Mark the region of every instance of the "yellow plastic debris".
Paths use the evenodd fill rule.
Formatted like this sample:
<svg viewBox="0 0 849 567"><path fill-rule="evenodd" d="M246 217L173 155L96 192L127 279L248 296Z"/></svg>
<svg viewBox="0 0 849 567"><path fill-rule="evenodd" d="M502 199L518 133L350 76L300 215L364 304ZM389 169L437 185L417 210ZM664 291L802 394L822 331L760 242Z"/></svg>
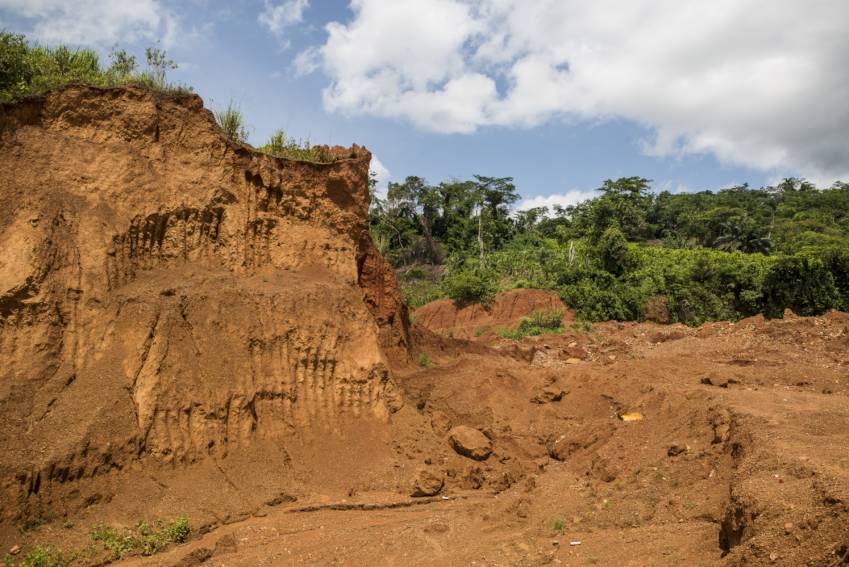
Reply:
<svg viewBox="0 0 849 567"><path fill-rule="evenodd" d="M644 417L642 413L638 412L629 412L625 413L618 414L619 419L626 422L638 421L643 420Z"/></svg>

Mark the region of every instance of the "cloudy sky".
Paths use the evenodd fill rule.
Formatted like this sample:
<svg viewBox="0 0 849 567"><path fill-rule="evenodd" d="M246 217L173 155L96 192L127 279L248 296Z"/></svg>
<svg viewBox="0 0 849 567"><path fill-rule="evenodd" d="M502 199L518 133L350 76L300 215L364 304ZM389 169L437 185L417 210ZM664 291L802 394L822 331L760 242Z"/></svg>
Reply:
<svg viewBox="0 0 849 567"><path fill-rule="evenodd" d="M836 179L849 180L849 0L837 0L413 0L248 0L241 2L206 0L0 0L0 28L23 33L40 42L91 46L106 54L115 43L141 56L144 47L160 41L180 66L171 79L191 84L213 110L235 100L248 118L252 144L261 145L275 128L318 143L367 145L379 160L374 164L384 181L418 174L433 182L476 174L514 177L527 205L575 202L587 196L605 179L637 174L651 179L658 190L690 191L744 183L759 186L793 174L827 185Z"/></svg>

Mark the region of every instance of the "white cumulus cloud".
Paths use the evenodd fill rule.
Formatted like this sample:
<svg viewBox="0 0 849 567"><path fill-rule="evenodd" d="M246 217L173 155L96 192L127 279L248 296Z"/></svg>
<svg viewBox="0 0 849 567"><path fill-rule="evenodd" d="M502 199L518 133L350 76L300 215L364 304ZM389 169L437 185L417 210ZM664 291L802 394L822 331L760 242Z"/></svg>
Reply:
<svg viewBox="0 0 849 567"><path fill-rule="evenodd" d="M391 174L388 168L373 154L370 165L370 175L373 175L377 181L376 190L377 195L382 199L385 199L387 195L388 184L391 179Z"/></svg>
<svg viewBox="0 0 849 567"><path fill-rule="evenodd" d="M592 190L588 191L576 190L571 190L564 193L557 194L541 195L524 199L518 203L515 209L521 211L539 207L548 207L551 213L556 205L565 208L571 205L575 205L584 201L598 196L597 192Z"/></svg>
<svg viewBox="0 0 849 567"><path fill-rule="evenodd" d="M0 11L6 11L31 22L32 27L27 34L31 38L51 44L61 43L74 44L97 44L106 45L118 43L125 44L143 40L150 42L161 39L167 48L175 42L179 33L179 21L175 14L158 0L112 1L108 0L0 0Z"/></svg>
<svg viewBox="0 0 849 567"><path fill-rule="evenodd" d="M269 31L280 39L286 29L303 21L304 11L309 7L309 0L287 0L281 3L277 4L268 0L264 0L264 8L258 17L258 22Z"/></svg>
<svg viewBox="0 0 849 567"><path fill-rule="evenodd" d="M695 0L534 0L351 0L351 20L327 24L327 41L304 55L299 68L304 73L319 67L330 80L322 96L328 111L406 120L424 130L449 133L470 133L487 126L531 127L550 120L598 120L624 118L649 127L653 135L642 143L645 153L662 156L696 153L712 154L722 161L770 171L796 171L813 178L823 179L849 175L849 145L844 142L849 125L849 67L845 63L849 42L844 23L849 20L849 3L845 0L714 0L708 3Z"/></svg>

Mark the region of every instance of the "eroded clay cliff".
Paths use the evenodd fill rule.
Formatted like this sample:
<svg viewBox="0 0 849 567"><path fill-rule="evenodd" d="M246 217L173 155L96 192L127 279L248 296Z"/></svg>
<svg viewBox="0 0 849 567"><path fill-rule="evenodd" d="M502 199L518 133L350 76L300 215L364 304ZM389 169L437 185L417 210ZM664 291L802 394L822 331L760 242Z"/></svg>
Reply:
<svg viewBox="0 0 849 567"><path fill-rule="evenodd" d="M3 498L18 505L3 507L7 519L56 486L109 473L145 459L180 467L267 439L279 439L306 427L332 430L351 420L386 420L401 402L389 372L387 358L407 355L406 315L390 268L373 248L366 229L369 152L361 147L332 149L337 161L323 164L290 161L265 155L226 140L197 96L158 97L144 90L73 87L22 103L0 107L0 409L0 474Z"/></svg>

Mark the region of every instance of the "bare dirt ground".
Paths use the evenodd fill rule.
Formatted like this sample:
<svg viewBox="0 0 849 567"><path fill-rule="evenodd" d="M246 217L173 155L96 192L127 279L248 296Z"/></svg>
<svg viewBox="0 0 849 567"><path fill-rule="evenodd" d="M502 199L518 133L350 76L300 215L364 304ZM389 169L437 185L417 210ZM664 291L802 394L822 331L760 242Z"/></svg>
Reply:
<svg viewBox="0 0 849 567"><path fill-rule="evenodd" d="M167 554L127 564L136 565L202 564L213 566L305 565L838 565L849 563L849 315L836 313L824 317L711 324L698 328L644 324L600 324L585 332L525 339L520 345L496 339L470 344L419 331L413 335L435 363L430 368L398 373L405 395L430 422L436 437L460 422L478 427L493 440L493 453L483 462L455 458L447 442L441 447L399 447L397 452L419 465L442 469L450 481L435 498L415 499L404 493L353 492L342 498L314 497L261 511L248 519L223 526ZM623 422L622 415L640 413L642 420Z"/></svg>

